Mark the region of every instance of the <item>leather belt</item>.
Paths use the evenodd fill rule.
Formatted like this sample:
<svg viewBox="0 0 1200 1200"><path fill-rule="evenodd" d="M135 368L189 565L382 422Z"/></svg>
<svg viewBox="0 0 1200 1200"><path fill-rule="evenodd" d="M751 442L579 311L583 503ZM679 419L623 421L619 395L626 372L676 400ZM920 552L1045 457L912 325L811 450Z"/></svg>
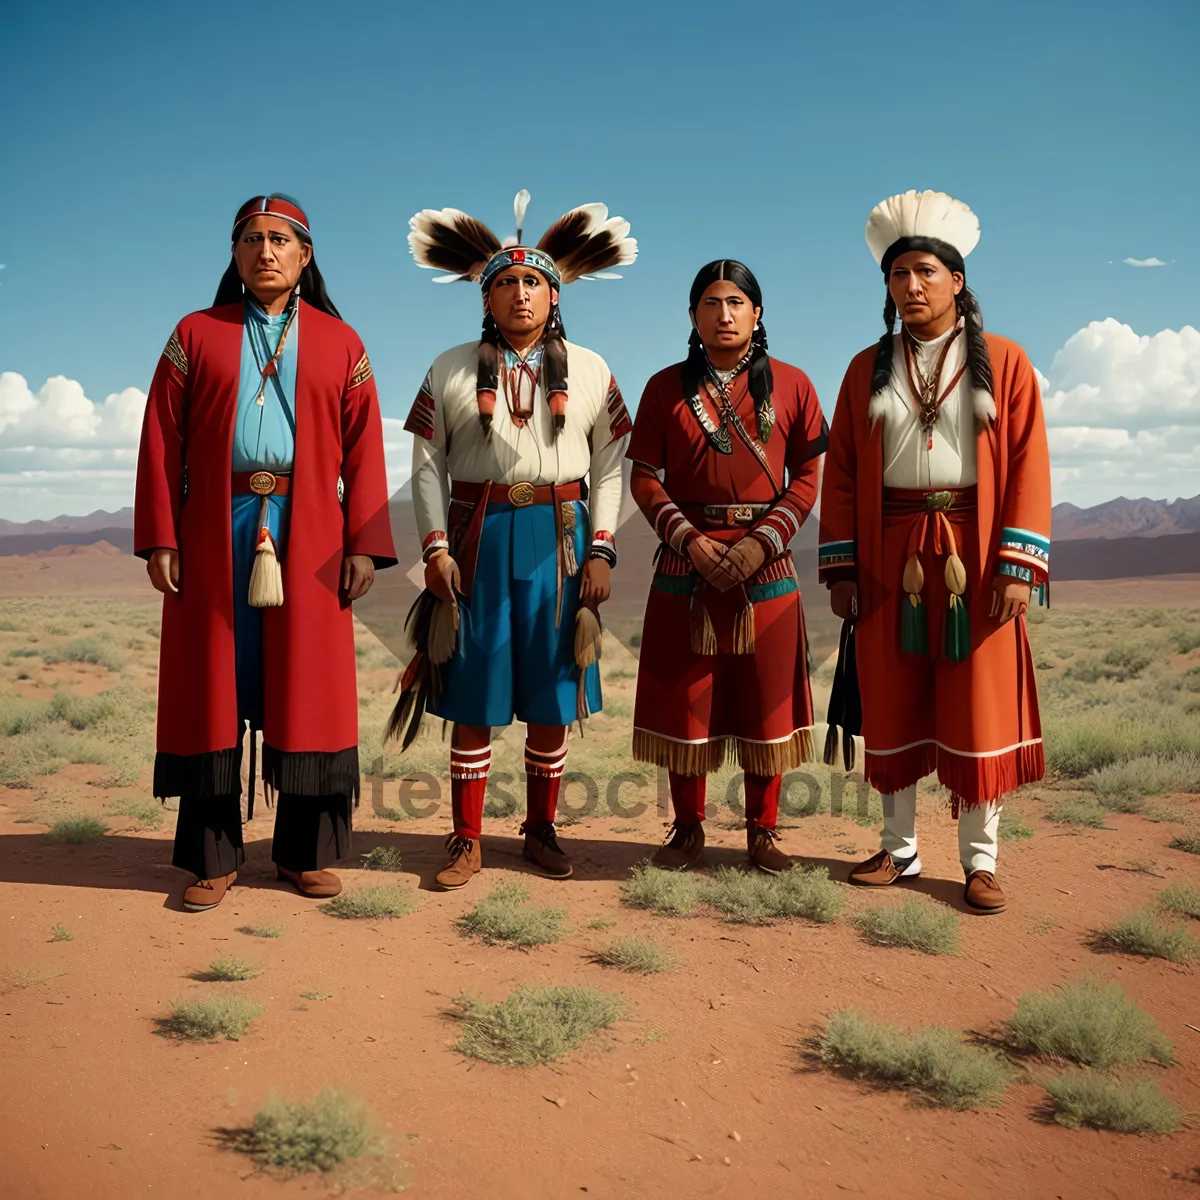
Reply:
<svg viewBox="0 0 1200 1200"><path fill-rule="evenodd" d="M251 494L262 496L272 495L287 496L290 490L290 475L277 475L265 470L250 472L232 472L232 493L236 495Z"/></svg>
<svg viewBox="0 0 1200 1200"><path fill-rule="evenodd" d="M883 491L883 512L885 516L909 516L927 513L944 512L965 516L975 511L977 504L977 485L963 488L949 489L905 489L885 487Z"/></svg>
<svg viewBox="0 0 1200 1200"><path fill-rule="evenodd" d="M486 496L489 507L506 503L515 507L583 500L583 481L579 480L568 483L551 485L537 485L527 482L519 482L507 485L493 483L489 484L455 480L452 484L450 499L464 503L476 504Z"/></svg>
<svg viewBox="0 0 1200 1200"><path fill-rule="evenodd" d="M679 502L678 507L692 519L702 518L707 527L735 527L752 525L771 509L772 503L762 502L727 504L711 504L699 502Z"/></svg>

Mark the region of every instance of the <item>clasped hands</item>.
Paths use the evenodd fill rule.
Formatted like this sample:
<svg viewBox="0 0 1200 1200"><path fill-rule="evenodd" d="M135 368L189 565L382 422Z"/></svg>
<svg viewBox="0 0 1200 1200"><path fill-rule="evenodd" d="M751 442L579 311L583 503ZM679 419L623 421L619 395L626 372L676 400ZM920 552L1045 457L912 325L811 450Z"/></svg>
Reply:
<svg viewBox="0 0 1200 1200"><path fill-rule="evenodd" d="M439 599L448 603L461 591L461 573L458 565L445 548L440 548L432 554L425 564L424 577L426 587ZM587 559L583 566L579 593L580 603L595 609L609 598L611 590L611 569L606 559L596 557Z"/></svg>
<svg viewBox="0 0 1200 1200"><path fill-rule="evenodd" d="M1023 615L1029 607L1032 589L1030 585L1006 575L994 576L989 616L997 621L998 626L1002 626L1018 615ZM857 583L851 579L834 583L830 589L831 609L842 620L858 618L858 594Z"/></svg>
<svg viewBox="0 0 1200 1200"><path fill-rule="evenodd" d="M748 535L731 544L722 543L698 533L690 542L687 548L688 555L700 576L719 591L723 592L744 582L760 569L766 559L766 550L756 537Z"/></svg>

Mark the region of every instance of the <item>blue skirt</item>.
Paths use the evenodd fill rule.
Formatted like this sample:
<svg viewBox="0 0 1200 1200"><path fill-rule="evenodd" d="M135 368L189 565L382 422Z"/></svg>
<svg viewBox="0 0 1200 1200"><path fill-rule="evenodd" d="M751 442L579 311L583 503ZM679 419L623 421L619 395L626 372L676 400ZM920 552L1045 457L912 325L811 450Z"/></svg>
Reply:
<svg viewBox="0 0 1200 1200"><path fill-rule="evenodd" d="M583 565L591 537L587 506L576 500L575 554L581 570L574 577L563 576L561 621L555 629L557 585L557 538L554 505L540 504L519 508L505 503L490 503L484 520L471 596L461 601L457 653L442 669L442 694L428 709L435 716L463 725L501 727L517 719L528 724L564 726L576 721L579 670L574 659L575 624ZM598 664L587 668L584 683L589 712L600 711L602 701Z"/></svg>

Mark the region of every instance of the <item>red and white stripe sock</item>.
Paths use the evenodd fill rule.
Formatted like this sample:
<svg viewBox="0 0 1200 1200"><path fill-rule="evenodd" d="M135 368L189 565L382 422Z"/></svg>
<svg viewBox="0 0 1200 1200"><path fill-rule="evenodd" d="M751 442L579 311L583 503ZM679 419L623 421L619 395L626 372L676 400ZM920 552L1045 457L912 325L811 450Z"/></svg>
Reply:
<svg viewBox="0 0 1200 1200"><path fill-rule="evenodd" d="M526 824L537 821L554 821L559 793L567 756L566 738L558 749L547 751L534 750L527 743L525 749L525 764L527 779L527 809Z"/></svg>
<svg viewBox="0 0 1200 1200"><path fill-rule="evenodd" d="M451 791L454 832L459 837L475 841L481 837L481 826L488 775L491 761L491 746L477 750L451 749Z"/></svg>

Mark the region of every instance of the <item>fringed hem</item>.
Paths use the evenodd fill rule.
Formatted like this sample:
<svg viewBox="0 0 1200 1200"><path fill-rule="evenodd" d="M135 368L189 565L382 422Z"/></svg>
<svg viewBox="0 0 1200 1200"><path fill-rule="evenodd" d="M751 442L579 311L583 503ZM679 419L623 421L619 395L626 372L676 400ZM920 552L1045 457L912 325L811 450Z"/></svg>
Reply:
<svg viewBox="0 0 1200 1200"><path fill-rule="evenodd" d="M160 799L187 796L206 797L239 793L241 789L240 773L242 749L240 744L235 747L192 755L180 755L158 752L155 757L153 781L153 796Z"/></svg>
<svg viewBox="0 0 1200 1200"><path fill-rule="evenodd" d="M790 737L778 742L765 743L728 736L719 736L700 742L679 742L647 730L634 729L632 756L635 760L663 767L681 776L697 776L716 772L728 763L736 760L744 772L767 776L781 774L806 762L816 761L815 745L812 726L794 731Z"/></svg>
<svg viewBox="0 0 1200 1200"><path fill-rule="evenodd" d="M357 746L334 752L319 752L315 751L293 752L282 751L263 743L262 776L264 784L276 792L310 796L342 795L352 799L356 808L359 800L361 788L358 750Z"/></svg>
<svg viewBox="0 0 1200 1200"><path fill-rule="evenodd" d="M938 750L937 779L951 791L951 808L953 813L998 800L1022 785L1042 779L1045 773L1044 745L1040 741L1018 747L1004 754L985 758L974 758Z"/></svg>
<svg viewBox="0 0 1200 1200"><path fill-rule="evenodd" d="M786 741L769 743L755 742L738 739L736 744L738 763L746 773L763 776L775 776L796 768L803 763L817 761L813 727L796 730Z"/></svg>
<svg viewBox="0 0 1200 1200"><path fill-rule="evenodd" d="M934 771L938 764L939 749L932 743L923 743L898 752L882 755L873 755L869 749L865 753L863 770L866 780L878 791L884 795L900 791L915 784L921 779Z"/></svg>

